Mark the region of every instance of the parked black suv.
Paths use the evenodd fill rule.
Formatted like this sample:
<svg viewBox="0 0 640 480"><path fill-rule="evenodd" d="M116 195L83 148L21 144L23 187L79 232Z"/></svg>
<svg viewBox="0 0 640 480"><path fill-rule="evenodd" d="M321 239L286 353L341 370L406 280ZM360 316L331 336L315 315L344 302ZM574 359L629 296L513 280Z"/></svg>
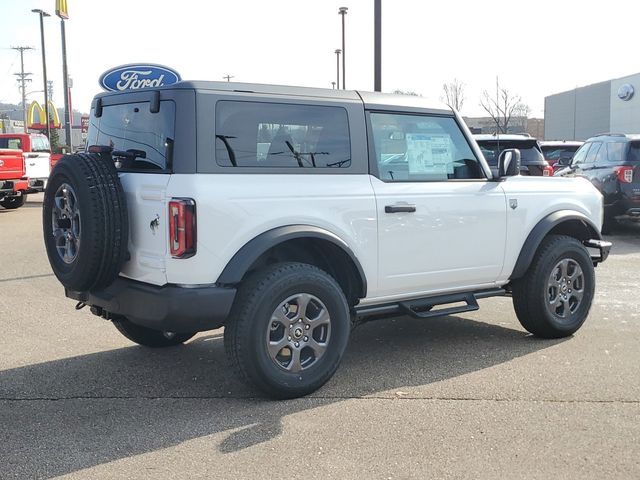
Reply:
<svg viewBox="0 0 640 480"><path fill-rule="evenodd" d="M536 138L523 134L477 134L473 136L487 161L492 168L496 168L498 163L498 159L501 152L507 149L516 149L520 150L521 156L521 174L533 176L553 176L553 168L549 166L544 157L540 146Z"/></svg>
<svg viewBox="0 0 640 480"><path fill-rule="evenodd" d="M610 233L612 228L616 226L616 218L624 217L640 221L640 134L614 134L610 133L595 136L588 139L584 145L577 151L572 160L560 160L565 168L556 172L557 176L566 175L581 176L590 180L603 195L605 212L602 233Z"/></svg>

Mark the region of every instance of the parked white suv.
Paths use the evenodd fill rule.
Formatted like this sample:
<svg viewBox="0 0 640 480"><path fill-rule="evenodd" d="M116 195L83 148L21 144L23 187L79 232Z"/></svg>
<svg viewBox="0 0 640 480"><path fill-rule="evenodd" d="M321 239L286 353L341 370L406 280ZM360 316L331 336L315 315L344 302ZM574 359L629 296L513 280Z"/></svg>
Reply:
<svg viewBox="0 0 640 480"><path fill-rule="evenodd" d="M181 344L198 332L225 326L225 345L231 362L242 377L270 396L286 398L308 394L323 385L337 369L354 323L366 317L403 314L424 318L478 309L477 298L512 294L517 316L526 330L544 338L570 336L583 324L589 312L595 289L594 266L607 257L611 243L601 241L602 197L585 179L519 177L519 151L506 151L501 157L495 178L461 118L449 109L433 107L418 97L361 92L229 83L184 81L169 87L124 93L102 93L93 100L87 153L63 157L53 170L46 191L43 216L44 238L51 266L70 298L111 322L131 341L154 348Z"/></svg>

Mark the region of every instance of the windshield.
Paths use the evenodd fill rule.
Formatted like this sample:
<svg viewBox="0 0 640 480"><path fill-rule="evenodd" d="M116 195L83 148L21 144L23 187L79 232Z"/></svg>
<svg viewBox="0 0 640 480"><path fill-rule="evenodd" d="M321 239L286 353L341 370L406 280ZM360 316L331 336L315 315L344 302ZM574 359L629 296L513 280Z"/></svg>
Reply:
<svg viewBox="0 0 640 480"><path fill-rule="evenodd" d="M506 149L518 149L521 154L521 161L523 165L530 164L538 164L542 163L544 159L537 147L537 140L511 141L499 141L499 143L495 140L479 140L477 142L483 154L489 165L494 167L498 165L498 158L501 152Z"/></svg>
<svg viewBox="0 0 640 480"><path fill-rule="evenodd" d="M559 160L561 158L572 158L574 153L579 149L579 145L569 146L562 145L564 146L540 146L546 160L555 161Z"/></svg>
<svg viewBox="0 0 640 480"><path fill-rule="evenodd" d="M36 136L31 138L31 150L34 152L41 152L50 153L50 146L49 142L47 138L42 136Z"/></svg>
<svg viewBox="0 0 640 480"><path fill-rule="evenodd" d="M159 113L151 113L149 102L134 103L104 106L101 117L95 117L93 110L87 137L87 145L101 145L110 146L116 151L135 151L135 159L128 165L126 169L145 170L164 170L170 167L174 136L175 118L175 104L171 101L161 101Z"/></svg>

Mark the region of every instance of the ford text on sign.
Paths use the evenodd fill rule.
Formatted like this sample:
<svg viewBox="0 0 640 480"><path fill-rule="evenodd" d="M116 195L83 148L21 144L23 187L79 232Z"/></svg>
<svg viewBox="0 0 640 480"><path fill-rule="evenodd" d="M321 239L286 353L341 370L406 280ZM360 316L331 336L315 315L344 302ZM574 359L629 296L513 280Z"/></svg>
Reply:
<svg viewBox="0 0 640 480"><path fill-rule="evenodd" d="M181 79L180 75L174 70L164 66L153 64L128 64L111 69L102 74L99 80L100 85L107 91L124 91L159 87L173 84L179 82Z"/></svg>

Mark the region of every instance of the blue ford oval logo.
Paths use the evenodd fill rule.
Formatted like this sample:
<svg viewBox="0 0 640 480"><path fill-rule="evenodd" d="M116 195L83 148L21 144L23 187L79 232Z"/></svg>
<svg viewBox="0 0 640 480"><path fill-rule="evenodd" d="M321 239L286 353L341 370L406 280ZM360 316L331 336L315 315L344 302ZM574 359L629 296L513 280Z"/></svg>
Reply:
<svg viewBox="0 0 640 480"><path fill-rule="evenodd" d="M181 79L180 75L173 69L161 65L151 64L129 64L113 68L103 73L99 80L101 87L108 91L113 91L117 92L147 88L152 88L170 85L179 82Z"/></svg>

